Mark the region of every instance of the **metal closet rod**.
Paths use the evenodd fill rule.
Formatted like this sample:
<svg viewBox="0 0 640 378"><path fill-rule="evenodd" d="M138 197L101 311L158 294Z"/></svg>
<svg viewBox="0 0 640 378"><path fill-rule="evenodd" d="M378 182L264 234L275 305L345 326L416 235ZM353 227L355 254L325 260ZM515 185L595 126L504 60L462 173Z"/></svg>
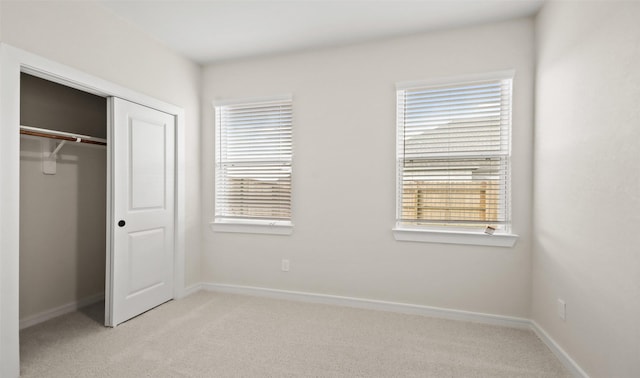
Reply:
<svg viewBox="0 0 640 378"><path fill-rule="evenodd" d="M65 132L40 128L20 125L20 134L49 138L75 142L107 146L107 139L100 138L84 135Z"/></svg>

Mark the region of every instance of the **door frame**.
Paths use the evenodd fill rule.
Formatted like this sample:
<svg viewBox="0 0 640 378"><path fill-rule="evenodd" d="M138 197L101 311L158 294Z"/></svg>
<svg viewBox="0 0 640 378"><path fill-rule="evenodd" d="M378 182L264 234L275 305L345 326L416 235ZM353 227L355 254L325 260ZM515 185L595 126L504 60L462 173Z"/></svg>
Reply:
<svg viewBox="0 0 640 378"><path fill-rule="evenodd" d="M175 212L174 235L174 299L185 296L185 189L186 175L185 113L183 108L163 102L130 89L3 43L0 43L0 249L0 377L18 377L20 372L19 347L19 250L20 146L19 128L20 114L20 73L22 72L103 97L117 97L173 115L176 121L175 152ZM109 186L111 182L111 163L108 155L107 179L108 183L107 208L107 217L111 217L111 195ZM107 271L111 257L110 242L111 234L107 233ZM107 124L109 136L111 133L111 119ZM113 222L107 222L107 230L111 229Z"/></svg>

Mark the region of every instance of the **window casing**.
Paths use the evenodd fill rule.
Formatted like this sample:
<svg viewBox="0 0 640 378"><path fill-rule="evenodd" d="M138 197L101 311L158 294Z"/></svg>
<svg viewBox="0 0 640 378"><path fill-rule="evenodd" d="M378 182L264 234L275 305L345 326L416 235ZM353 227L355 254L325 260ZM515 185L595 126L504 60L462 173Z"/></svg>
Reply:
<svg viewBox="0 0 640 378"><path fill-rule="evenodd" d="M435 231L480 233L494 229L497 234L509 234L511 230L510 191L512 80L513 72L487 75L466 80L434 84L414 83L397 85L397 202L396 229L403 230L413 229Z"/></svg>
<svg viewBox="0 0 640 378"><path fill-rule="evenodd" d="M291 225L292 131L292 102L291 95L273 98L220 103L215 106L216 141L215 170L215 215L214 224L226 224L275 227Z"/></svg>

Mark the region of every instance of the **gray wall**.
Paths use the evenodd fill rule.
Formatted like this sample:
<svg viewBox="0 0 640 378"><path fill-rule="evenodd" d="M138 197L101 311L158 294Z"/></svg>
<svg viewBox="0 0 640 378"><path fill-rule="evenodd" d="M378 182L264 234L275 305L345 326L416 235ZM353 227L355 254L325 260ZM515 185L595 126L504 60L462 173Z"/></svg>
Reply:
<svg viewBox="0 0 640 378"><path fill-rule="evenodd" d="M104 293L106 233L106 148L67 142L60 152L55 176L42 174L42 138L21 137L20 197L20 318L24 319L39 313L89 297ZM106 135L106 99L23 74L21 80L21 125L79 133L101 137Z"/></svg>
<svg viewBox="0 0 640 378"><path fill-rule="evenodd" d="M537 20L537 75L536 112L532 318L592 377L640 377L640 371L640 174L640 4L629 2L547 2ZM566 301L566 321L557 316L557 298Z"/></svg>
<svg viewBox="0 0 640 378"><path fill-rule="evenodd" d="M21 77L21 94L20 98L21 110L20 116L22 125L36 127L47 128L102 138L106 138L107 112L106 98L104 98L23 73Z"/></svg>

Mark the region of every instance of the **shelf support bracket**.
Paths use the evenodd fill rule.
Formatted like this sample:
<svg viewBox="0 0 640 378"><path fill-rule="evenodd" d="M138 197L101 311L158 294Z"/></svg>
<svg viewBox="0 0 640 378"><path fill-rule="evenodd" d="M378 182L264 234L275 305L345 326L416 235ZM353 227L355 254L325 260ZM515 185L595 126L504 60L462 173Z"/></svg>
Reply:
<svg viewBox="0 0 640 378"><path fill-rule="evenodd" d="M63 142L60 142L50 155L49 158L51 159L55 159L57 158L57 154L64 145L65 145L66 141L61 141Z"/></svg>
<svg viewBox="0 0 640 378"><path fill-rule="evenodd" d="M42 166L43 174L55 175L57 171L57 155L61 148L65 145L66 141L63 141L56 145L55 141L49 140L42 140Z"/></svg>

